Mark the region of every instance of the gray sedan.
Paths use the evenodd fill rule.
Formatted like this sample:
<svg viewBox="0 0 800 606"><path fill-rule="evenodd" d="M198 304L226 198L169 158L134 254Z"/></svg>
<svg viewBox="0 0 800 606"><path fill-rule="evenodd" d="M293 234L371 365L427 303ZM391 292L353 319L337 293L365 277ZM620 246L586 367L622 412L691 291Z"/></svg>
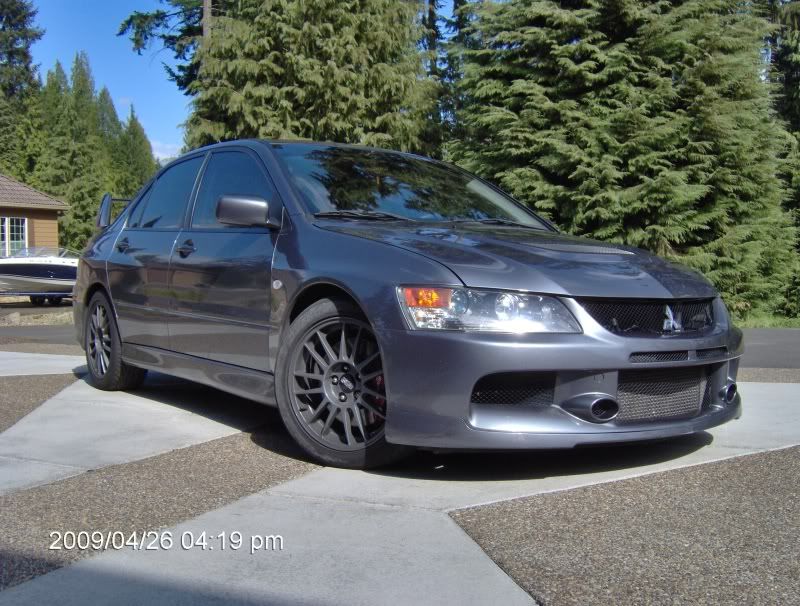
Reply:
<svg viewBox="0 0 800 606"><path fill-rule="evenodd" d="M112 222L110 197L101 206L98 231L81 258L74 294L74 313L78 339L86 351L90 381L100 389L134 389L149 369L179 376L278 407L289 432L312 457L325 464L357 468L388 464L417 447L443 449L536 449L664 438L700 431L738 417L742 408L735 381L744 343L715 288L698 273L638 249L565 235L492 185L451 165L411 154L330 143L235 141L192 151L164 168Z"/></svg>

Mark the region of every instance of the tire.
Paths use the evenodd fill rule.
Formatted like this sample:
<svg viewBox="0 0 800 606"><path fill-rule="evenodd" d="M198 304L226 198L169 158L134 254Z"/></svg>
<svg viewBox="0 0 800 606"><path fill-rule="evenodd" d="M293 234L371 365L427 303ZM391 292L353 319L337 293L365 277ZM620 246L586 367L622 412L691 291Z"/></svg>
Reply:
<svg viewBox="0 0 800 606"><path fill-rule="evenodd" d="M84 347L86 354L89 383L98 389L110 391L135 389L141 385L146 375L146 371L123 362L121 356L121 343L117 325L112 308L106 296L101 292L97 292L92 297L86 309L84 317Z"/></svg>
<svg viewBox="0 0 800 606"><path fill-rule="evenodd" d="M45 297L41 296L30 296L30 301L32 305L37 306L43 306L45 303Z"/></svg>
<svg viewBox="0 0 800 606"><path fill-rule="evenodd" d="M290 434L307 454L322 464L346 468L363 469L381 466L397 461L413 452L413 448L387 443L384 435L387 404L381 354L371 327L358 308L350 302L337 299L322 299L304 310L290 325L282 341L276 364L276 393L280 414Z"/></svg>
<svg viewBox="0 0 800 606"><path fill-rule="evenodd" d="M48 297L47 300L48 303L53 306L60 306L63 300L63 297Z"/></svg>

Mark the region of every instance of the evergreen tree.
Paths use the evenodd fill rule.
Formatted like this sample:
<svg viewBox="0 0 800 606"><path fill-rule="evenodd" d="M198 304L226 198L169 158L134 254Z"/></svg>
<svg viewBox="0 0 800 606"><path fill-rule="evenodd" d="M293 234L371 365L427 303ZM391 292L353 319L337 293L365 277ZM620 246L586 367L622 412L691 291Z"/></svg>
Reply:
<svg viewBox="0 0 800 606"><path fill-rule="evenodd" d="M0 89L0 173L11 175L15 174L15 168L18 156L15 117L11 104L7 100L4 93Z"/></svg>
<svg viewBox="0 0 800 606"><path fill-rule="evenodd" d="M120 142L118 147L117 168L120 172L120 177L116 190L120 196L129 197L135 194L138 190L157 171L157 164L153 155L152 148L143 128L134 111L132 106L130 114L120 137Z"/></svg>
<svg viewBox="0 0 800 606"><path fill-rule="evenodd" d="M443 137L445 141L458 140L464 136L460 129L460 125L457 119L464 106L464 94L459 86L463 77L463 53L468 49L476 49L476 43L469 34L469 25L474 16L474 10L469 0L453 0L452 18L445 20L445 28L448 33L448 38L444 46L441 74L441 80L442 88L440 106L444 133ZM447 150L445 145L445 155Z"/></svg>
<svg viewBox="0 0 800 606"><path fill-rule="evenodd" d="M97 123L98 132L106 148L110 150L117 146L123 129L122 125L120 121L110 93L107 87L103 87L97 97L96 107Z"/></svg>
<svg viewBox="0 0 800 606"><path fill-rule="evenodd" d="M775 310L785 302L779 297L795 263L794 230L780 203L785 193L777 172L786 134L772 115L769 84L764 79L760 52L771 29L768 22L737 0L695 0L643 3L633 0L576 0L567 4L545 0L513 0L500 4L480 4L469 33L478 48L465 51L465 76L461 89L466 105L460 116L467 131L452 151L462 164L501 183L506 189L571 232L638 246L686 262L702 271L720 288L734 312L742 315L755 308Z"/></svg>
<svg viewBox="0 0 800 606"><path fill-rule="evenodd" d="M29 0L0 0L0 88L8 102L15 103L22 100L28 92L36 90L38 81L30 50L31 46L43 36L43 30L34 27L34 20L37 12Z"/></svg>
<svg viewBox="0 0 800 606"><path fill-rule="evenodd" d="M356 142L415 150L421 146L420 136L433 100L431 81L422 77L415 4L388 0L241 0L239 10L215 18L209 45L200 51L201 68L195 88L194 110L188 122L187 143L192 146L241 137L285 137Z"/></svg>
<svg viewBox="0 0 800 606"><path fill-rule="evenodd" d="M42 37L43 31L35 27L34 22L36 11L28 0L0 0L0 171L20 178L18 170L25 143L19 136L19 124L26 120L25 112L31 97L36 94L39 84L30 50L32 44Z"/></svg>
<svg viewBox="0 0 800 606"><path fill-rule="evenodd" d="M48 108L43 116L46 127L46 139L43 152L36 165L31 181L35 187L60 199L64 199L70 184L78 176L76 160L76 127L77 117L68 91L60 91L60 78L57 71L50 71L42 95L42 104Z"/></svg>
<svg viewBox="0 0 800 606"><path fill-rule="evenodd" d="M56 61L54 68L47 73L46 79L40 95L40 102L44 127L48 132L54 127L60 117L60 112L63 108L62 105L65 99L70 93L69 83L65 72L60 62Z"/></svg>
<svg viewBox="0 0 800 606"><path fill-rule="evenodd" d="M430 156L441 157L442 148L445 134L442 108L444 88L442 86L442 54L443 32L441 26L442 19L439 12L443 3L439 0L426 0L422 3L421 24L422 35L421 44L425 58L424 64L426 73L429 79L434 100L430 106L430 110L424 120L423 130L420 135L419 151Z"/></svg>
<svg viewBox="0 0 800 606"><path fill-rule="evenodd" d="M94 79L86 52L81 51L76 54L71 71L71 89L72 101L78 122L79 136L87 137L99 135L98 115Z"/></svg>
<svg viewBox="0 0 800 606"><path fill-rule="evenodd" d="M16 124L16 140L18 144L15 167L10 172L23 182L29 182L33 177L39 159L42 155L46 139L43 123L43 119L41 107L41 94L28 95L24 103L23 110Z"/></svg>

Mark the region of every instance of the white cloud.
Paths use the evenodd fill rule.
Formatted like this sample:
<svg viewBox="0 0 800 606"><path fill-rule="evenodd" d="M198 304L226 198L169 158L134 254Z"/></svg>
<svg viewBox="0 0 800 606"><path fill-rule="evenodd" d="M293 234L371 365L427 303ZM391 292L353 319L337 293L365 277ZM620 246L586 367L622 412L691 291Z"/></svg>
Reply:
<svg viewBox="0 0 800 606"><path fill-rule="evenodd" d="M179 155L182 148L181 144L166 143L164 142L153 140L151 143L154 156L159 160L163 160L173 158Z"/></svg>

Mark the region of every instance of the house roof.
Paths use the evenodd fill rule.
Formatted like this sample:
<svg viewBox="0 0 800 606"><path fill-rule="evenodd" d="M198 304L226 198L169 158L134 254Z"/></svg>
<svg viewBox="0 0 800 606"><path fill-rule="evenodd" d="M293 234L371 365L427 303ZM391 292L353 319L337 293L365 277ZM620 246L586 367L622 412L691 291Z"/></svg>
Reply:
<svg viewBox="0 0 800 606"><path fill-rule="evenodd" d="M64 202L40 192L5 175L0 174L0 207L60 210L64 211L68 209L68 205Z"/></svg>

